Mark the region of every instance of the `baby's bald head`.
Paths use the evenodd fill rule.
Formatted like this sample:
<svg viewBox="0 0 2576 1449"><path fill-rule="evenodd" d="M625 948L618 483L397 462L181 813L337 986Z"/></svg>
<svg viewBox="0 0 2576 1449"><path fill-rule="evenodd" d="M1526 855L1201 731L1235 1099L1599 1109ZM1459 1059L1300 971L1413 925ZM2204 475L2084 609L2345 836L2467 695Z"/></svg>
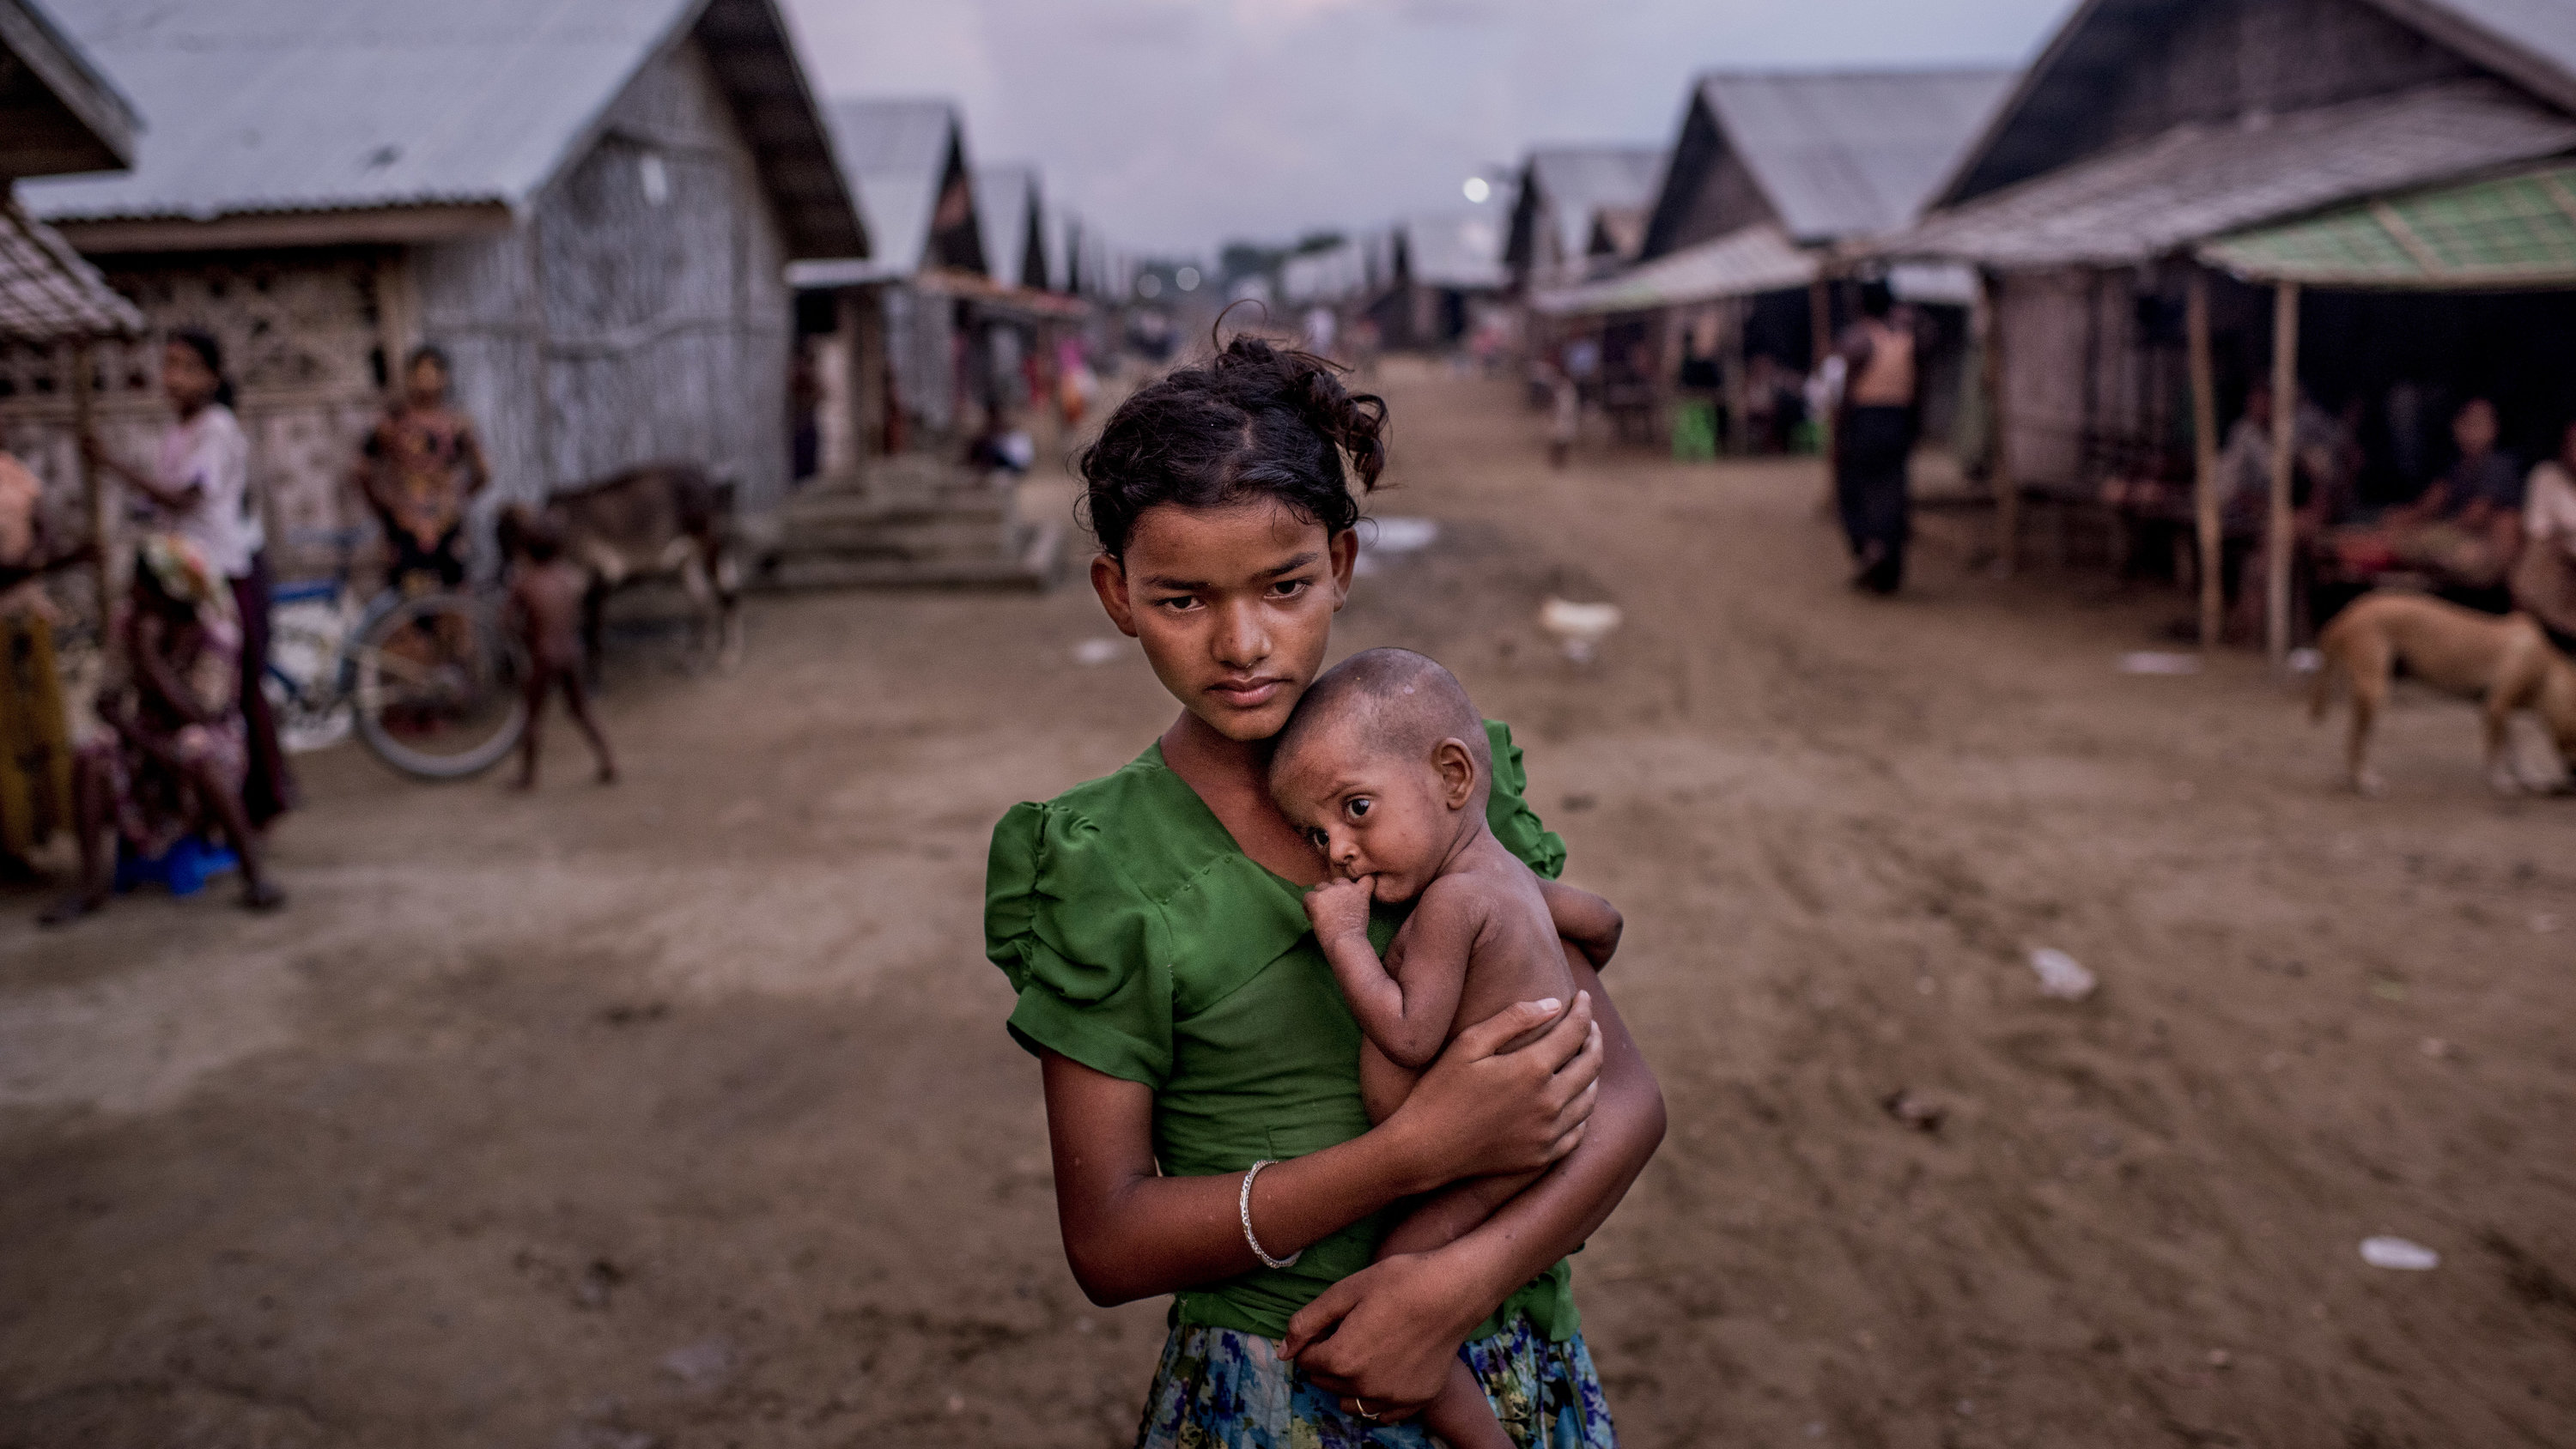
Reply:
<svg viewBox="0 0 2576 1449"><path fill-rule="evenodd" d="M1427 765L1441 740L1456 739L1466 747L1476 766L1475 803L1479 816L1491 784L1491 749L1480 717L1463 687L1449 670L1426 656L1400 648L1379 648L1358 653L1319 676L1304 694L1277 741L1272 762L1273 781L1294 768L1301 752L1324 746Z"/></svg>

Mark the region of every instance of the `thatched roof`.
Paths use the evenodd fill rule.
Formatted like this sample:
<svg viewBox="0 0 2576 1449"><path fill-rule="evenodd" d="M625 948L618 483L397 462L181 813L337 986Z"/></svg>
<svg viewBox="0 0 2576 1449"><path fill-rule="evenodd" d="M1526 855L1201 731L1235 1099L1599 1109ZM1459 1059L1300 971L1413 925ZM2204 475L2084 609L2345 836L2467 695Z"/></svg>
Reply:
<svg viewBox="0 0 2576 1449"><path fill-rule="evenodd" d="M2081 265L2121 265L2168 255L2204 238L2354 198L2576 150L2576 122L2493 82L2470 80L2279 116L2180 126L2150 140L2067 165L1947 210L1865 248L1877 256L1953 259L2005 270Z"/></svg>

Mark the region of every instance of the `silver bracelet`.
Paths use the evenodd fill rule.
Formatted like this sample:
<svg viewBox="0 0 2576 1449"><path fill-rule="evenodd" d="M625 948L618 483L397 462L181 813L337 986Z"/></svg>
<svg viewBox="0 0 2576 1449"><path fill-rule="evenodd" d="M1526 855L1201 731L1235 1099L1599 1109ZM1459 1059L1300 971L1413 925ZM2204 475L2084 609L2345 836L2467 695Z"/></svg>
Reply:
<svg viewBox="0 0 2576 1449"><path fill-rule="evenodd" d="M1275 1270L1286 1269L1295 1265L1302 1255L1302 1248L1284 1258L1273 1258L1262 1246L1254 1232L1250 1215L1250 1198L1254 1180L1262 1169L1274 1164L1274 1160L1265 1159L1254 1162L1244 1174L1239 1190L1238 1203L1239 1215L1245 1239L1258 1259L1267 1267Z"/></svg>

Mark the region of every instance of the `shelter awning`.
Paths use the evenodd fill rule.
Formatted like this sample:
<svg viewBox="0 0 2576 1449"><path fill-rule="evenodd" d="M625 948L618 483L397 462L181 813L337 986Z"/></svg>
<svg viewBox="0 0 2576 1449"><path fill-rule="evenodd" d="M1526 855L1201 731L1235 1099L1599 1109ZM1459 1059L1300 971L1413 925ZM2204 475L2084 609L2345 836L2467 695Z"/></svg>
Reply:
<svg viewBox="0 0 2576 1449"><path fill-rule="evenodd" d="M2444 291L2465 290L2537 290L2576 287L2576 166L2563 165L2365 201L2285 223L2233 233L2197 248L2200 260L2245 280L2332 288Z"/></svg>
<svg viewBox="0 0 2576 1449"><path fill-rule="evenodd" d="M1531 306L1546 315L1595 315L1647 311L1807 286L1819 274L1817 257L1796 246L1777 226L1766 223L1747 227L1710 242L1673 253L1601 281L1535 294Z"/></svg>
<svg viewBox="0 0 2576 1449"><path fill-rule="evenodd" d="M138 333L145 329L144 320L132 304L109 288L99 273L53 230L29 216L13 198L0 198L0 339L46 343L78 337Z"/></svg>
<svg viewBox="0 0 2576 1449"><path fill-rule="evenodd" d="M2212 237L2364 196L2451 179L2576 150L2576 121L2539 107L2487 81L2448 83L2355 102L2219 125L2186 124L2140 144L2071 165L1932 215L1908 230L1858 249L1881 258L1945 258L2006 270L2128 265L2169 255Z"/></svg>

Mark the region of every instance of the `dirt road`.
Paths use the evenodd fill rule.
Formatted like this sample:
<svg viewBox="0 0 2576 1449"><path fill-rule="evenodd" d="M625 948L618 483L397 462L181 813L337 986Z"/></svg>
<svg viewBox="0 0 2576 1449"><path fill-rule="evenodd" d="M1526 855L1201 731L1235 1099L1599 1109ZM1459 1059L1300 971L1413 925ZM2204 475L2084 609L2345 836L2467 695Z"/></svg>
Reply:
<svg viewBox="0 0 2576 1449"><path fill-rule="evenodd" d="M1529 747L1534 802L1572 842L1574 877L1622 903L1631 928L1609 979L1668 1089L1674 1128L1659 1158L1577 1265L1578 1296L1628 1444L2563 1446L2576 1426L2576 800L2490 798L2465 707L2408 696L2385 724L2386 801L2335 791L2332 742L2246 659L2191 679L2116 674L2174 604L2068 579L1993 583L1934 553L1896 603L1846 594L1811 464L1694 468L1594 457L1559 475L1500 385L1418 376L1393 387L1401 484L1378 511L1439 519L1440 540L1365 579L1339 643L1404 643L1442 656ZM1005 805L1116 767L1171 711L1132 653L1087 667L1076 646L1111 634L1083 590L1041 597L848 595L769 601L753 610L750 663L733 678L681 678L632 653L613 670L605 710L630 779L598 790L559 724L553 777L535 798L400 783L348 751L307 759L312 807L282 831L283 916L141 897L64 936L31 929L32 896L0 905L0 1445L327 1446L1118 1445L1130 1437L1162 1310L1087 1306L1061 1263L1033 1068L1000 1031L1009 996L979 952L983 842ZM1629 620L1589 668L1559 658L1530 621L1548 591L1620 602ZM2041 997L2026 954L2066 949L2104 983L2078 1006ZM2429 1274L2369 1268L2356 1245L2388 1232L2441 1252ZM1882 1107L1900 1089L1940 1114L1927 1133Z"/></svg>

